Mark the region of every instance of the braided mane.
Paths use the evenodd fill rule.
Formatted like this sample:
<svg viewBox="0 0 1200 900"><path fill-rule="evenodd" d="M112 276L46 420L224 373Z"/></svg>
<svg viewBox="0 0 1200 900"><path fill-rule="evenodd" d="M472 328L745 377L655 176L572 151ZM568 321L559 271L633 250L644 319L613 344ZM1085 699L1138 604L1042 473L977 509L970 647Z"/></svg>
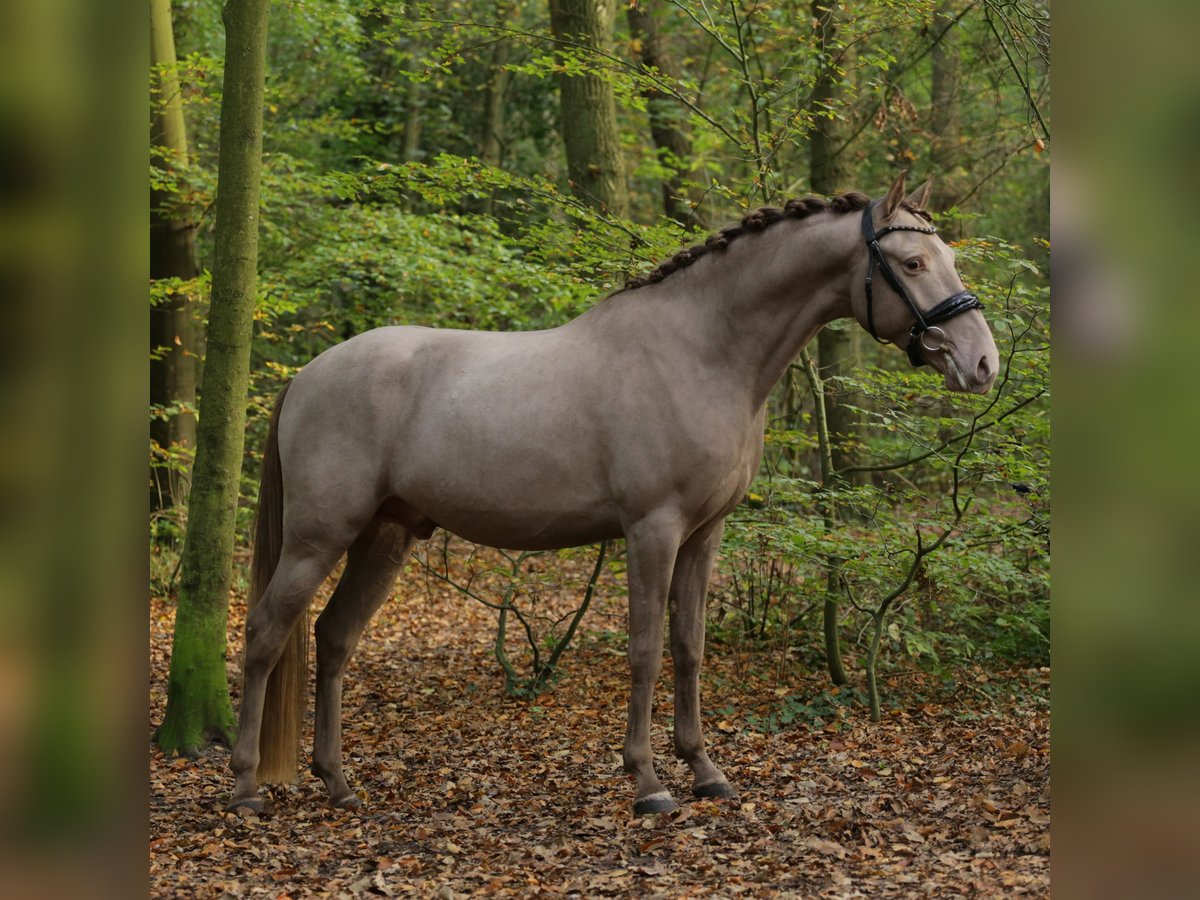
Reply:
<svg viewBox="0 0 1200 900"><path fill-rule="evenodd" d="M688 266L709 253L726 249L730 242L746 234L762 232L772 225L785 219L802 219L827 210L837 213L859 212L871 202L870 198L860 192L849 192L826 200L816 197L788 200L782 208L769 206L759 208L745 215L739 224L727 226L710 236L702 243L681 250L649 272L627 280L622 290L627 291L657 283L673 273ZM902 207L926 220L931 221L929 213L903 202Z"/></svg>

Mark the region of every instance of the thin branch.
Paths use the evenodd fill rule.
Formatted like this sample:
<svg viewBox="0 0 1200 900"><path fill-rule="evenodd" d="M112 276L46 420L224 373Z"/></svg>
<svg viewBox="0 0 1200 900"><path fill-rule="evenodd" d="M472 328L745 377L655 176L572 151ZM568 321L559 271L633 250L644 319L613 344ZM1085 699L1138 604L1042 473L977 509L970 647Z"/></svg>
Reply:
<svg viewBox="0 0 1200 900"><path fill-rule="evenodd" d="M1036 145L1035 141L1025 141L1014 147L1001 159L1000 163L978 180L970 190L960 198L954 198L954 204L960 206L969 200L987 183L1007 167L1010 162L1026 150Z"/></svg>
<svg viewBox="0 0 1200 900"><path fill-rule="evenodd" d="M759 125L759 116L758 95L754 80L749 70L749 60L745 50L742 23L738 18L736 4L737 0L729 0L729 8L734 24L738 47L737 59L740 66L750 105L750 122L755 164L758 171L758 187L764 203L769 202L771 198L767 182L768 173L765 169L766 161L762 150Z"/></svg>
<svg viewBox="0 0 1200 900"><path fill-rule="evenodd" d="M564 636L556 645L544 667L538 674L539 681L552 674L563 651L570 645L579 624L590 605L603 565L610 542L606 540L600 544L595 565L586 587L584 597L571 622Z"/></svg>
<svg viewBox="0 0 1200 900"><path fill-rule="evenodd" d="M891 71L889 80L894 83L940 44L949 32L953 28L972 10L984 0L973 0L935 36L932 42L905 63L897 67ZM845 151L874 120L879 108L885 100L881 98L875 104L864 118L861 123L849 136L845 142L832 153L831 157L835 158Z"/></svg>
<svg viewBox="0 0 1200 900"><path fill-rule="evenodd" d="M1025 94L1029 105L1042 129L1046 139L1050 141L1050 132L1034 99L1028 83L1021 73L1008 48L1007 44L1000 34L992 18L992 3L985 1L984 5L985 13L985 20L1004 53L1014 74Z"/></svg>
<svg viewBox="0 0 1200 900"><path fill-rule="evenodd" d="M898 462L873 466L852 466L837 470L836 474L840 477L856 472L877 472L892 471L909 466L939 454L944 450L957 443L970 437L975 431L967 430L947 439L935 447L925 452ZM993 427L1044 395L1047 390L1043 388L1022 400L992 420L979 427L980 431Z"/></svg>
<svg viewBox="0 0 1200 900"><path fill-rule="evenodd" d="M716 23L706 6L702 4L709 19L710 25L707 25L697 17L691 9L676 0L670 0L671 4L680 10L713 39L715 43L725 50L734 59L740 61L740 57L737 51L729 45L716 28Z"/></svg>

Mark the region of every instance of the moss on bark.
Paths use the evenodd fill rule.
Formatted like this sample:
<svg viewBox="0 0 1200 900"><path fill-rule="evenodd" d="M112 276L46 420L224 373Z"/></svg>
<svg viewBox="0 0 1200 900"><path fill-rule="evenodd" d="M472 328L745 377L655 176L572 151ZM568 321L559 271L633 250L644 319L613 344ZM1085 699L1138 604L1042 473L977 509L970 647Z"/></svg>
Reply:
<svg viewBox="0 0 1200 900"><path fill-rule="evenodd" d="M194 466L169 679L167 711L156 739L164 751L194 754L213 739L232 740L233 718L225 667L228 602L243 446L256 280L263 99L268 0L228 0L223 11L227 36L218 166L218 195L216 205L216 244L203 391L200 396L196 459Z"/></svg>

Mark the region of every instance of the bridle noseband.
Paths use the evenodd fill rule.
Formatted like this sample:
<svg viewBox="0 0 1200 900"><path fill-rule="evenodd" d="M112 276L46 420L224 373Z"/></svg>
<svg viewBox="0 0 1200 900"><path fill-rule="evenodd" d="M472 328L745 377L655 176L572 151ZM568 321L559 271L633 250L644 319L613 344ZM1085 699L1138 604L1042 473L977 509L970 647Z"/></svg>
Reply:
<svg viewBox="0 0 1200 900"><path fill-rule="evenodd" d="M876 232L873 222L873 211L880 201L873 201L863 210L862 230L869 252L869 263L865 283L867 306L868 330L877 342L888 343L876 333L873 317L873 275L876 264L888 283L905 302L915 318L906 350L913 367L926 365L920 354L922 347L931 352L945 347L945 333L937 325L972 309L983 309L983 305L976 295L966 290L955 293L923 314L890 266L879 245L879 240L890 233L900 231L934 234L937 230L931 226L888 226ZM936 347L929 347L924 344L923 335L930 330L938 331L943 341Z"/></svg>

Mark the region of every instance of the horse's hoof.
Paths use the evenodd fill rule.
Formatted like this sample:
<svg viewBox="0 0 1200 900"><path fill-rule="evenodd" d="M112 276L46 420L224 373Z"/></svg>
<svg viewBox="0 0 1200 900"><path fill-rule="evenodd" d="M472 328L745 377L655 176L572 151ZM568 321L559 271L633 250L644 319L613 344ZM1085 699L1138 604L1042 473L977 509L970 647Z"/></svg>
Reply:
<svg viewBox="0 0 1200 900"><path fill-rule="evenodd" d="M634 804L634 815L644 815L668 813L678 810L678 805L667 791L661 791L636 800Z"/></svg>
<svg viewBox="0 0 1200 900"><path fill-rule="evenodd" d="M238 813L243 810L255 815L262 813L265 807L264 800L256 796L254 797L236 799L229 804L225 810L229 812Z"/></svg>
<svg viewBox="0 0 1200 900"><path fill-rule="evenodd" d="M356 794L351 793L343 797L336 799L331 799L329 802L330 807L356 811L362 809L362 802Z"/></svg>
<svg viewBox="0 0 1200 900"><path fill-rule="evenodd" d="M737 793L727 781L715 781L700 785L695 785L692 789L693 796L698 798L713 799L737 799Z"/></svg>

